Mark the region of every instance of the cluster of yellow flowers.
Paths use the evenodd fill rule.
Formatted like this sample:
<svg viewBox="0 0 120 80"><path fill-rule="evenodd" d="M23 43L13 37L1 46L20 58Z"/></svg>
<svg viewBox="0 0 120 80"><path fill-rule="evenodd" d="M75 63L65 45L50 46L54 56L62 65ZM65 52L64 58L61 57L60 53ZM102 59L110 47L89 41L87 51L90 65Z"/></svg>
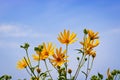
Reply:
<svg viewBox="0 0 120 80"><path fill-rule="evenodd" d="M68 66L68 48L69 44L71 44L77 41L78 39L75 37L78 35L73 32L71 34L69 30L65 30L59 34L57 38L60 43L65 44L66 48L64 51L62 48L63 47L57 48L50 42L48 43L44 43L40 45L37 45L39 46L34 48L36 53L37 54L33 54L32 56L35 61L39 61L38 62L37 66L32 66L29 56L28 51L27 52L29 45L28 43L24 43L26 44L22 46L21 47L25 49L26 53L26 57L25 57L21 60L17 62L17 68L20 69L24 69L24 67L32 78L30 79L34 80L38 80L42 79L42 80L46 79L47 75L47 73L50 78L50 80L53 80L51 73L50 75L50 70L48 68L48 64L47 66L46 60L50 60L49 61L57 71L58 73L58 78L56 79L61 80L68 80L68 79L72 80L76 80L79 73L80 69L84 64L86 60L87 54L90 58L91 55L93 58L94 59L96 55L96 50L95 52L94 47L98 46L99 44L98 36L98 32L96 32L96 33L91 30L88 30L84 29L84 34L83 41L79 43L83 46L81 49L78 49L79 52L82 53L82 57L80 61L79 59L79 64L75 74L74 76L71 76L72 70L67 68ZM46 68L47 70L45 72L41 72L40 63L40 61L44 61L45 63ZM86 74L86 79L88 76L89 72L90 72L88 68L90 67L88 66ZM68 78L67 74L69 73L70 74L70 78ZM92 63L91 66L93 63L92 61ZM37 71L37 76L36 74Z"/></svg>
<svg viewBox="0 0 120 80"><path fill-rule="evenodd" d="M85 31L85 36L82 42L79 43L81 44L85 47L82 48L85 54L88 55L92 55L94 58L96 55L96 51L93 50L93 48L99 45L99 39L98 41L99 36L98 38L98 32L95 33L91 30L87 30L89 31ZM86 35L87 34L89 35Z"/></svg>

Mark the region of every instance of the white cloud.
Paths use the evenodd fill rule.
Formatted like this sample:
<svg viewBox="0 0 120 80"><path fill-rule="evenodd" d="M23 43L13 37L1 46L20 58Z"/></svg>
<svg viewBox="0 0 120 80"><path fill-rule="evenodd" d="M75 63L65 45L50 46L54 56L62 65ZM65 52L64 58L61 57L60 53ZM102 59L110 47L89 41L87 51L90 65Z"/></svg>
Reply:
<svg viewBox="0 0 120 80"><path fill-rule="evenodd" d="M17 25L0 25L0 33L2 37L22 37L26 36L26 32L24 32L21 28L16 26Z"/></svg>
<svg viewBox="0 0 120 80"><path fill-rule="evenodd" d="M42 37L48 37L52 36L49 34L36 32L35 30L28 28L27 29L24 25L23 27L14 25L0 25L0 36L3 37L35 37L33 38Z"/></svg>
<svg viewBox="0 0 120 80"><path fill-rule="evenodd" d="M37 40L39 38L44 38L42 39L46 38L50 38L52 35L48 33L41 33L36 31L35 29L29 28L25 26L10 25L0 25L0 47L2 47L2 48L7 46L11 48L19 47L17 46L21 44L18 44L21 42L19 41L24 41L24 40L29 39L27 41L30 39L36 39ZM25 39L23 40L21 40L21 39Z"/></svg>
<svg viewBox="0 0 120 80"><path fill-rule="evenodd" d="M109 29L102 33L105 34L112 35L110 34L114 35L112 34L120 34L120 28L115 28L111 29L109 31Z"/></svg>
<svg viewBox="0 0 120 80"><path fill-rule="evenodd" d="M109 32L113 33L116 33L120 34L120 28L114 28L116 29L113 29Z"/></svg>

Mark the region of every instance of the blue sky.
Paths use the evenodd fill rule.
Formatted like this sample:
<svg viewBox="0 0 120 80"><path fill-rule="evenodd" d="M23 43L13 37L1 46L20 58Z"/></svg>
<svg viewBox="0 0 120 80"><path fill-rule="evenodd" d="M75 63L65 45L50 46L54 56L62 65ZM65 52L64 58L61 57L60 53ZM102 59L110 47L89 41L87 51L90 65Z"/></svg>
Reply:
<svg viewBox="0 0 120 80"><path fill-rule="evenodd" d="M15 79L28 76L24 70L20 71L16 69L16 62L20 59L25 55L24 50L22 50L19 46L25 42L29 42L31 46L29 50L30 53L34 53L33 48L39 44L43 42L54 42L58 47L62 46L57 40L57 36L59 32L63 31L65 29L69 29L73 32L77 33L79 39L80 40L75 43L76 44L70 45L70 49L76 48L80 48L79 41L82 40L83 35L82 30L85 28L94 30L99 32L100 39L100 43L99 47L96 48L97 52L97 56L93 67L93 72L91 72L91 74L95 73L100 72L104 74L108 67L111 69L120 69L119 56L120 58L120 51L119 47L120 43L119 41L120 39L119 34L120 36L120 1L118 0L33 0L0 0L0 65L0 76L4 74L8 74L13 75L13 79ZM71 55L74 60L76 56L75 52L74 54L69 51L70 57ZM69 65L72 67L71 63Z"/></svg>

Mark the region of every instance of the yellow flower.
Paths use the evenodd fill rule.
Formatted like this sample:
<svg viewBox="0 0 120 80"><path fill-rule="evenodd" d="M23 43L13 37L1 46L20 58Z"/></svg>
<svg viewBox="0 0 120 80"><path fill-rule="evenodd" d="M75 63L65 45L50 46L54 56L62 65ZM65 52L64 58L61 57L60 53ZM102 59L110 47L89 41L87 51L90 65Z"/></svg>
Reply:
<svg viewBox="0 0 120 80"><path fill-rule="evenodd" d="M57 39L63 44L71 44L75 42L76 41L77 41L76 35L73 31L70 35L70 31L68 30L69 31L64 30L63 34L62 32L59 33L61 34L59 34Z"/></svg>
<svg viewBox="0 0 120 80"><path fill-rule="evenodd" d="M55 47L51 44L53 43L49 43L47 44L43 43L43 48L41 52L40 51L36 51L37 54L33 54L32 56L34 60L38 61L39 60L43 60L54 54L54 49Z"/></svg>
<svg viewBox="0 0 120 80"><path fill-rule="evenodd" d="M47 44L43 43L43 49L40 56L41 56L41 59L45 59L54 54L54 51L55 47L51 44L53 43L49 43Z"/></svg>
<svg viewBox="0 0 120 80"><path fill-rule="evenodd" d="M39 61L40 59L38 54L33 54L32 56L35 61Z"/></svg>
<svg viewBox="0 0 120 80"><path fill-rule="evenodd" d="M26 62L24 58L23 59L17 62L17 67L18 69L22 69L26 68L28 64Z"/></svg>
<svg viewBox="0 0 120 80"><path fill-rule="evenodd" d="M86 54L92 55L94 52L94 56L96 56L96 54L93 50L93 48L99 45L99 40L98 39L94 40L90 40L90 37L86 37L84 41L79 43L82 44L84 47L81 49L84 50L85 55Z"/></svg>
<svg viewBox="0 0 120 80"><path fill-rule="evenodd" d="M62 47L60 47L59 51L57 48L56 50L56 54L53 55L53 58L55 59L50 59L51 63L55 66L63 66L61 65L68 61L66 60L67 56L65 56L66 52L66 50L62 51Z"/></svg>
<svg viewBox="0 0 120 80"><path fill-rule="evenodd" d="M85 40L79 43L81 44L85 47L83 48L87 48L90 47L90 38L88 37L89 38L85 38Z"/></svg>
<svg viewBox="0 0 120 80"><path fill-rule="evenodd" d="M90 44L91 48L93 48L99 45L99 40L97 39L95 40L91 40L89 46Z"/></svg>
<svg viewBox="0 0 120 80"><path fill-rule="evenodd" d="M98 36L98 32L96 32L96 33L91 30L88 30L88 36L89 36L91 40L96 39L100 38Z"/></svg>

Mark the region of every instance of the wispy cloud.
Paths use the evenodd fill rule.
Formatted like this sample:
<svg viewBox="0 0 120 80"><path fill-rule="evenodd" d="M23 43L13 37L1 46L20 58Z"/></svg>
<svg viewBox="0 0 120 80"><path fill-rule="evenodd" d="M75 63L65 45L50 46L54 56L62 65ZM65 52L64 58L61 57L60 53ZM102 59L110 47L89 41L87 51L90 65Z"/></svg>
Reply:
<svg viewBox="0 0 120 80"><path fill-rule="evenodd" d="M0 33L2 37L25 37L26 36L26 32L24 32L21 28L14 25L0 25Z"/></svg>
<svg viewBox="0 0 120 80"><path fill-rule="evenodd" d="M120 34L120 28L115 28L110 31L108 32L112 33L115 33Z"/></svg>
<svg viewBox="0 0 120 80"><path fill-rule="evenodd" d="M33 38L34 36L34 38L41 37L50 37L51 35L46 33L42 33L38 32L33 29L32 29L25 27L18 26L14 25L0 25L0 36L3 37L29 37Z"/></svg>
<svg viewBox="0 0 120 80"><path fill-rule="evenodd" d="M44 38L42 39L47 38L49 38L53 36L49 33L41 33L31 27L31 28L27 26L23 26L22 24L22 26L18 25L9 25L3 24L5 25L0 25L0 47L3 48L7 46L7 47L14 48L18 47L18 44L19 46L21 41L25 41L27 38L27 41L32 40L36 40L36 41L41 38Z"/></svg>

